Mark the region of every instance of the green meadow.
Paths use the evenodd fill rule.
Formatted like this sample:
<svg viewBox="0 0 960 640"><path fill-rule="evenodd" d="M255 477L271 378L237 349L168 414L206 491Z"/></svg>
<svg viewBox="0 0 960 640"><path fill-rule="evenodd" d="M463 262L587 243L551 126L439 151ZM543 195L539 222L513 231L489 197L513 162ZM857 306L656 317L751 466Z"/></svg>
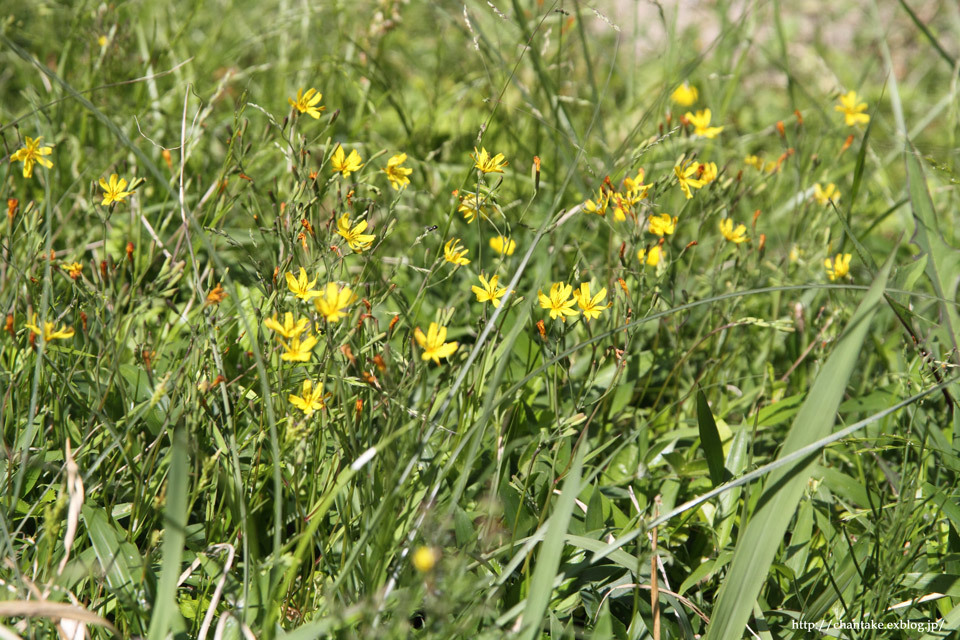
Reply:
<svg viewBox="0 0 960 640"><path fill-rule="evenodd" d="M960 100L960 9L950 0L785 1L447 0L112 2L36 0L0 12L0 227L0 640L419 638L612 639L948 638L960 630L960 237Z"/></svg>

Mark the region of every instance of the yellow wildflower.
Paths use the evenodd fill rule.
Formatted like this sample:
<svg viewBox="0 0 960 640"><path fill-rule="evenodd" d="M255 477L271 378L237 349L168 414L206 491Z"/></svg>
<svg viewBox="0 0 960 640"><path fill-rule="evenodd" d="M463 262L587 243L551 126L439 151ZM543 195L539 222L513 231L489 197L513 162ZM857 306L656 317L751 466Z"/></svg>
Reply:
<svg viewBox="0 0 960 640"><path fill-rule="evenodd" d="M433 570L440 556L440 552L431 547L421 546L416 549L411 558L411 561L415 569L421 573L427 573Z"/></svg>
<svg viewBox="0 0 960 640"><path fill-rule="evenodd" d="M655 216L651 216L648 227L648 231L653 234L660 236L668 235L674 233L677 220L676 216L671 217L668 213L662 213Z"/></svg>
<svg viewBox="0 0 960 640"><path fill-rule="evenodd" d="M419 345L424 351L421 356L422 360L426 361L432 359L436 364L440 364L440 358L447 358L457 350L458 346L457 342L446 343L445 340L447 332L447 328L439 325L435 322L431 322L426 336L418 326L415 330L414 335L415 339Z"/></svg>
<svg viewBox="0 0 960 640"><path fill-rule="evenodd" d="M849 274L849 270L851 254L837 254L835 259L825 258L824 264L828 276L831 281L845 277Z"/></svg>
<svg viewBox="0 0 960 640"><path fill-rule="evenodd" d="M460 197L460 203L458 207L458 212L462 213L464 218L468 223L472 223L476 218L478 214L484 218L488 218L488 210L486 206L487 198L479 199L476 193L469 192Z"/></svg>
<svg viewBox="0 0 960 640"><path fill-rule="evenodd" d="M414 171L410 168L400 166L407 160L407 153L401 153L393 156L389 159L386 167L382 169L390 181L393 188L397 190L410 184L409 175Z"/></svg>
<svg viewBox="0 0 960 640"><path fill-rule="evenodd" d="M355 251L360 252L369 248L375 238L373 235L363 233L367 228L368 224L366 220L362 220L352 227L350 225L349 215L345 213L337 220L337 233L345 239L350 247Z"/></svg>
<svg viewBox="0 0 960 640"><path fill-rule="evenodd" d="M867 108L867 104L863 102L857 103L858 98L856 92L852 90L846 94L839 96L840 105L835 105L835 110L844 114L846 126L854 126L860 123L866 124L870 121L870 116L864 112Z"/></svg>
<svg viewBox="0 0 960 640"><path fill-rule="evenodd" d="M48 169L53 167L52 161L43 157L52 154L52 148L48 146L40 147L41 136L34 139L29 137L25 137L25 146L14 153L10 156L10 161L15 162L19 161L24 163L22 174L24 178L31 178L34 166L37 162Z"/></svg>
<svg viewBox="0 0 960 640"><path fill-rule="evenodd" d="M565 323L565 316L574 316L578 313L572 307L576 304L576 300L570 298L572 291L572 286L557 282L552 285L548 295L544 295L541 289L538 292L538 298L542 308L549 310L550 318L555 319L559 317Z"/></svg>
<svg viewBox="0 0 960 640"><path fill-rule="evenodd" d="M718 175L718 169L716 163L712 162L707 163L700 163L698 170L700 174L699 178L704 184L708 184L714 181Z"/></svg>
<svg viewBox="0 0 960 640"><path fill-rule="evenodd" d="M826 188L823 188L819 182L814 185L814 197L818 204L822 205L826 205L831 201L836 202L840 199L841 195L839 191L834 183L829 183Z"/></svg>
<svg viewBox="0 0 960 640"><path fill-rule="evenodd" d="M314 299L314 305L317 311L329 322L337 322L342 317L346 317L345 309L351 304L357 300L357 296L349 287L345 286L341 288L335 283L328 283L325 288L323 295Z"/></svg>
<svg viewBox="0 0 960 640"><path fill-rule="evenodd" d="M759 171L763 171L764 167L764 163L762 159L755 155L747 155L744 159L745 164L752 166Z"/></svg>
<svg viewBox="0 0 960 640"><path fill-rule="evenodd" d="M37 317L34 312L31 323L25 323L26 328L30 329L34 334L43 336L43 342L49 342L58 339L68 339L74 336L75 332L73 328L64 326L56 330L54 322L44 322L44 326L42 331L37 325Z"/></svg>
<svg viewBox="0 0 960 640"><path fill-rule="evenodd" d="M596 199L588 199L583 206L583 210L588 213L594 213L600 215L605 215L607 209L611 198L611 193L601 186L598 192Z"/></svg>
<svg viewBox="0 0 960 640"><path fill-rule="evenodd" d="M692 177L698 170L699 165L696 163L686 163L676 165L674 169L679 184L687 199L693 198L690 188L692 187L698 189L702 188L705 185L703 181Z"/></svg>
<svg viewBox="0 0 960 640"><path fill-rule="evenodd" d="M589 283L581 283L580 288L573 292L573 296L581 310L585 320L588 321L592 318L599 318L601 311L610 307L610 304L604 305L599 304L606 298L607 293L607 289L603 288L594 296L591 299L590 292L590 287Z"/></svg>
<svg viewBox="0 0 960 640"><path fill-rule="evenodd" d="M340 172L344 178L349 177L351 173L358 171L363 165L361 156L354 148L347 157L342 146L338 144L337 148L334 153L331 159L332 166L335 172Z"/></svg>
<svg viewBox="0 0 960 640"><path fill-rule="evenodd" d="M698 90L693 86L689 84L686 80L683 84L678 86L672 93L670 97L672 101L681 106L687 107L690 106L696 102L698 98Z"/></svg>
<svg viewBox="0 0 960 640"><path fill-rule="evenodd" d="M76 281L82 274L83 264L76 262L72 263L64 263L60 268L66 269L70 278Z"/></svg>
<svg viewBox="0 0 960 640"><path fill-rule="evenodd" d="M648 250L641 248L638 252L637 256L639 261L649 266L656 266L660 261L663 255L662 249L660 245L655 245Z"/></svg>
<svg viewBox="0 0 960 640"><path fill-rule="evenodd" d="M475 146L475 154L471 154L471 158L475 160L475 168L484 173L503 173L503 167L507 166L508 162L504 158L503 154L499 153L492 157L488 153L484 147L478 152Z"/></svg>
<svg viewBox="0 0 960 640"><path fill-rule="evenodd" d="M748 238L745 236L746 228L743 224L739 224L734 228L732 218L726 218L720 221L719 227L722 234L728 241L738 244L745 242Z"/></svg>
<svg viewBox="0 0 960 640"><path fill-rule="evenodd" d="M308 89L304 94L303 88L298 88L296 100L288 98L288 103L300 113L306 113L315 119L319 119L321 112L325 110L325 106L317 106L323 95L313 88Z"/></svg>
<svg viewBox="0 0 960 640"><path fill-rule="evenodd" d="M500 254L509 256L513 254L516 248L516 242L508 237L502 236L498 236L489 240L489 246L495 251Z"/></svg>
<svg viewBox="0 0 960 640"><path fill-rule="evenodd" d="M627 197L631 200L631 204L635 204L641 200L646 198L652 185L643 183L645 173L643 168L639 168L635 178L626 177L624 180L624 187L626 191Z"/></svg>
<svg viewBox="0 0 960 640"><path fill-rule="evenodd" d="M452 238L444 244L444 257L446 261L459 266L469 264L470 260L465 257L469 251L460 245L460 240L456 238Z"/></svg>
<svg viewBox="0 0 960 640"><path fill-rule="evenodd" d="M99 184L104 191L103 198L101 205L106 206L116 202L120 202L125 198L133 193L132 191L124 191L128 183L125 179L120 179L117 174L111 174L108 182L103 178L99 178Z"/></svg>
<svg viewBox="0 0 960 640"><path fill-rule="evenodd" d="M282 343L286 351L280 356L283 361L307 362L311 359L312 350L317 343L316 336L309 335L302 340L299 336L293 336L288 343L283 341Z"/></svg>
<svg viewBox="0 0 960 640"><path fill-rule="evenodd" d="M295 277L292 272L286 272L285 275L289 290L294 293L296 297L305 300L309 300L314 297L321 295L320 292L314 289L317 279L309 280L308 276L304 268L300 266L299 275Z"/></svg>
<svg viewBox="0 0 960 640"><path fill-rule="evenodd" d="M324 408L323 395L323 385L319 384L315 389L311 380L304 380L302 384L301 396L297 396L291 393L288 397L288 401L303 412L305 418L310 418L315 412Z"/></svg>
<svg viewBox="0 0 960 640"><path fill-rule="evenodd" d="M714 138L722 131L724 127L709 127L712 115L710 108L703 110L698 110L695 114L688 112L684 116L694 127L694 135L710 139Z"/></svg>
<svg viewBox="0 0 960 640"><path fill-rule="evenodd" d="M264 326L271 330L288 339L299 336L305 330L309 324L309 320L305 318L300 319L294 323L292 312L285 312L284 321L282 325L278 321L276 314L271 318L264 320Z"/></svg>
<svg viewBox="0 0 960 640"><path fill-rule="evenodd" d="M474 286L471 287L472 292L477 296L477 301L482 303L488 301L492 302L494 308L499 307L500 303L499 298L506 294L507 288L497 288L498 276L496 275L492 276L488 281L482 273L478 277L482 287Z"/></svg>

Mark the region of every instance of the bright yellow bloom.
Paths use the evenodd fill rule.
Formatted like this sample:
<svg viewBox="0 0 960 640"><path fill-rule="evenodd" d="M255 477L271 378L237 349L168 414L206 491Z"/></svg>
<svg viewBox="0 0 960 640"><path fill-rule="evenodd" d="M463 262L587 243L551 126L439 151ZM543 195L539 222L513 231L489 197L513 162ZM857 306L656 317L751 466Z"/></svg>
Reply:
<svg viewBox="0 0 960 640"><path fill-rule="evenodd" d="M369 248L376 236L362 233L367 229L368 224L366 220L362 220L352 227L350 225L349 214L345 213L337 220L337 232L340 236L344 237L352 250L360 252Z"/></svg>
<svg viewBox="0 0 960 640"><path fill-rule="evenodd" d="M700 163L698 171L700 172L699 178L704 184L708 184L714 181L718 175L718 169L716 163L710 162L708 163Z"/></svg>
<svg viewBox="0 0 960 640"><path fill-rule="evenodd" d="M328 283L325 288L323 295L314 299L314 305L317 311L329 322L337 322L342 317L346 317L345 309L351 304L357 300L357 296L350 288L345 286L341 288L335 283Z"/></svg>
<svg viewBox="0 0 960 640"><path fill-rule="evenodd" d="M660 245L655 245L648 250L641 248L638 252L638 258L641 263L644 263L649 266L656 266L660 261L663 255L662 249Z"/></svg>
<svg viewBox="0 0 960 640"><path fill-rule="evenodd" d="M361 157L355 149L350 152L349 156L346 156L343 146L338 144L337 148L331 159L332 166L335 172L340 172L344 178L349 177L351 173L358 171L363 165Z"/></svg>
<svg viewBox="0 0 960 640"><path fill-rule="evenodd" d="M99 178L99 184L104 191L103 198L101 205L106 206L116 202L120 202L125 198L133 193L132 191L124 191L128 183L125 179L119 179L118 174L110 174L109 183L103 178Z"/></svg>
<svg viewBox="0 0 960 640"><path fill-rule="evenodd" d="M325 110L325 106L317 106L322 98L322 94L318 93L316 89L310 88L304 93L303 88L298 88L296 100L288 98L288 103L300 113L306 113L315 119L319 119L321 112Z"/></svg>
<svg viewBox="0 0 960 640"><path fill-rule="evenodd" d="M460 245L460 240L456 238L452 238L445 243L444 248L444 257L446 261L459 266L469 264L470 260L465 257L469 251Z"/></svg>
<svg viewBox="0 0 960 640"><path fill-rule="evenodd" d="M598 192L596 199L588 199L583 206L583 210L587 213L594 213L600 215L605 215L607 209L611 198L611 193L601 186Z"/></svg>
<svg viewBox="0 0 960 640"><path fill-rule="evenodd" d="M287 272L285 275L289 290L294 293L296 297L305 300L309 300L314 297L321 295L320 292L314 289L317 279L309 280L308 276L304 268L300 266L299 274L296 278L292 272Z"/></svg>
<svg viewBox="0 0 960 640"><path fill-rule="evenodd" d="M73 328L64 326L59 329L55 329L55 322L44 322L44 327L42 331L37 325L37 317L35 312L32 317L32 322L24 325L36 335L43 335L43 342L49 342L58 339L68 339L74 336L75 332Z"/></svg>
<svg viewBox="0 0 960 640"><path fill-rule="evenodd" d="M484 173L503 173L503 167L507 166L508 162L504 158L503 154L499 153L492 157L488 153L484 147L478 152L475 146L475 154L471 154L471 158L475 160L475 168Z"/></svg>
<svg viewBox="0 0 960 640"><path fill-rule="evenodd" d="M691 177L698 171L699 165L696 163L686 163L676 165L674 170L679 184L687 199L693 198L690 188L692 187L698 189L704 186L704 181Z"/></svg>
<svg viewBox="0 0 960 640"><path fill-rule="evenodd" d="M500 303L499 298L506 294L507 288L497 288L498 276L496 275L492 276L489 281L485 277L482 273L478 277L482 287L474 286L471 287L472 292L477 295L477 301L482 303L488 301L492 302L494 308L499 307Z"/></svg>
<svg viewBox="0 0 960 640"><path fill-rule="evenodd" d="M845 124L848 126L854 126L860 123L866 124L870 121L870 116L864 112L867 108L867 103L857 103L858 98L856 92L852 90L846 94L839 96L840 105L835 105L835 110L843 113L845 118Z"/></svg>
<svg viewBox="0 0 960 640"><path fill-rule="evenodd" d="M660 236L668 235L674 233L677 220L676 216L671 217L668 213L662 213L655 216L651 216L648 227L648 231L653 234Z"/></svg>
<svg viewBox="0 0 960 640"><path fill-rule="evenodd" d="M571 299L572 286L557 282L552 285L548 296L543 294L542 290L538 290L538 297L541 307L549 311L551 320L559 317L565 323L565 316L574 316L578 314L572 307L576 304L576 300Z"/></svg>
<svg viewBox="0 0 960 640"><path fill-rule="evenodd" d="M681 106L685 107L690 106L696 102L698 98L698 90L686 81L682 85L678 86L673 92L670 97L672 101Z"/></svg>
<svg viewBox="0 0 960 640"><path fill-rule="evenodd" d="M440 552L431 547L420 546L416 549L411 558L411 562L415 569L422 573L427 573L433 570L440 556Z"/></svg>
<svg viewBox="0 0 960 640"><path fill-rule="evenodd" d="M823 188L819 182L814 185L814 199L821 205L826 205L831 201L836 202L840 199L841 195L839 191L834 183L829 183L826 188Z"/></svg>
<svg viewBox="0 0 960 640"><path fill-rule="evenodd" d="M24 178L31 178L34 166L37 162L48 169L53 167L52 161L43 157L52 153L52 148L48 146L40 147L40 141L42 137L33 138L25 137L25 146L14 153L10 157L11 163L19 161L24 163L22 174Z"/></svg>
<svg viewBox="0 0 960 640"><path fill-rule="evenodd" d="M513 254L516 248L516 242L513 240L504 236L498 236L489 240L489 246L495 251L500 254L509 256Z"/></svg>
<svg viewBox="0 0 960 640"><path fill-rule="evenodd" d="M479 199L476 193L469 192L460 197L460 203L458 207L458 212L462 213L464 218L468 223L472 223L476 218L478 214L485 219L488 218L488 210L486 206L487 198Z"/></svg>
<svg viewBox="0 0 960 640"><path fill-rule="evenodd" d="M764 163L762 159L755 155L747 155L744 159L745 164L752 166L759 171L763 171L764 167Z"/></svg>
<svg viewBox="0 0 960 640"><path fill-rule="evenodd" d="M624 180L624 186L627 196L631 200L631 204L635 204L641 200L646 198L652 185L643 183L645 173L643 168L639 168L635 178L626 177Z"/></svg>
<svg viewBox="0 0 960 640"><path fill-rule="evenodd" d="M312 381L308 380L304 380L302 384L302 395L298 396L291 394L288 397L288 401L303 412L305 418L310 418L314 412L324 408L323 395L323 385L319 384L314 390Z"/></svg>
<svg viewBox="0 0 960 640"><path fill-rule="evenodd" d="M71 279L76 280L82 275L83 264L76 262L72 263L65 263L61 265L61 268L68 270L68 274Z"/></svg>
<svg viewBox="0 0 960 640"><path fill-rule="evenodd" d="M282 342L285 352L280 356L283 361L307 362L311 359L312 350L317 343L316 337L312 335L308 335L305 339L301 340L299 336L292 337L289 342Z"/></svg>
<svg viewBox="0 0 960 640"><path fill-rule="evenodd" d="M294 323L292 312L285 312L284 321L282 325L279 322L276 315L271 318L264 320L264 326L279 334L281 336L288 339L299 336L305 330L309 324L309 320L303 317Z"/></svg>
<svg viewBox="0 0 960 640"><path fill-rule="evenodd" d="M746 228L743 224L739 224L734 228L732 218L726 218L720 221L719 227L722 234L728 241L738 244L745 242L747 239L746 234Z"/></svg>
<svg viewBox="0 0 960 640"><path fill-rule="evenodd" d="M606 298L607 293L607 289L603 288L594 296L591 299L590 292L590 287L589 283L581 283L580 288L573 292L573 296L580 308L585 320L588 321L592 318L599 318L601 311L610 307L610 304L604 305L599 304Z"/></svg>
<svg viewBox="0 0 960 640"><path fill-rule="evenodd" d="M410 184L409 176L414 171L410 168L400 166L407 160L407 154L401 153L393 156L389 159L386 167L382 169L390 181L393 188L397 190Z"/></svg>
<svg viewBox="0 0 960 640"><path fill-rule="evenodd" d="M834 260L827 258L823 262L830 280L833 281L839 278L846 277L849 273L850 260L852 256L849 254L837 254Z"/></svg>
<svg viewBox="0 0 960 640"><path fill-rule="evenodd" d="M640 201L646 198L652 185L647 184L643 184L644 170L640 168L635 178L626 177L623 182L624 191L608 194L608 198L613 204L613 213L615 221L622 221L626 220L627 215L632 213L633 207L637 205ZM595 211L602 215L604 211ZM593 202L588 201L587 205Z"/></svg>
<svg viewBox="0 0 960 640"><path fill-rule="evenodd" d="M435 322L431 322L426 336L418 326L415 330L414 335L415 339L419 345L424 351L421 356L422 360L426 361L432 359L436 364L440 364L439 358L447 358L457 350L458 346L457 342L446 343L445 340L447 332L447 328L439 325Z"/></svg>
<svg viewBox="0 0 960 640"><path fill-rule="evenodd" d="M695 114L688 112L684 116L694 127L694 135L712 139L722 131L724 127L709 127L712 115L710 108L703 110L698 110Z"/></svg>

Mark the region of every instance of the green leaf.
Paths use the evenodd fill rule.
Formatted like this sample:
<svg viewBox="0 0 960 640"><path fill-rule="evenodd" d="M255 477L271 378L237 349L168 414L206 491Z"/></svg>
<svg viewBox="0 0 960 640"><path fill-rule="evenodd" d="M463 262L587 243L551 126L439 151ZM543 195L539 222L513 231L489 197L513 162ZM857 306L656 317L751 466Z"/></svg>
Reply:
<svg viewBox="0 0 960 640"><path fill-rule="evenodd" d="M715 488L724 481L724 455L721 441L717 427L708 403L702 389L698 389L697 400L697 413L701 445L704 451L709 469L711 481Z"/></svg>

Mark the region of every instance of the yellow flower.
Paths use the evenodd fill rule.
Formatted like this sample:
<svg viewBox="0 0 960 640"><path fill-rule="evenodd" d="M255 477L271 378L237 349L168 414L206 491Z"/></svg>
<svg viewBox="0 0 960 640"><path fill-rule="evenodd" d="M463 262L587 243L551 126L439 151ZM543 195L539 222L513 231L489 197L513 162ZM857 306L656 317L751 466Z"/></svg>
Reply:
<svg viewBox="0 0 960 640"><path fill-rule="evenodd" d="M696 102L698 98L698 90L686 81L682 85L678 86L673 92L670 97L672 101L681 106L685 107L690 106Z"/></svg>
<svg viewBox="0 0 960 640"><path fill-rule="evenodd" d="M101 35L97 38L97 42L100 47L105 47L108 43L108 39L106 35Z"/></svg>
<svg viewBox="0 0 960 640"><path fill-rule="evenodd" d="M422 360L426 361L432 359L436 364L440 364L439 358L447 358L457 350L458 346L457 342L446 343L445 340L447 332L447 328L439 325L435 322L431 322L426 336L418 326L415 330L414 336L418 344L424 351L421 356Z"/></svg>
<svg viewBox="0 0 960 640"><path fill-rule="evenodd" d="M607 209L611 198L611 193L601 186L598 192L596 199L588 199L583 206L583 210L588 213L594 213L600 215L605 215Z"/></svg>
<svg viewBox="0 0 960 640"><path fill-rule="evenodd" d="M349 156L346 156L342 146L338 144L337 148L331 159L332 166L335 172L340 172L344 178L349 177L351 173L359 170L363 165L361 157L355 149L350 152Z"/></svg>
<svg viewBox="0 0 960 640"><path fill-rule="evenodd" d="M492 157L488 153L484 147L478 152L475 146L475 154L471 154L471 158L475 160L475 168L484 173L503 173L503 167L507 166L508 162L504 158L503 154L499 153Z"/></svg>
<svg viewBox="0 0 960 640"><path fill-rule="evenodd" d="M470 260L465 257L468 252L469 251L460 246L460 240L456 238L452 238L445 243L444 248L444 256L446 261L458 265L465 265L470 263Z"/></svg>
<svg viewBox="0 0 960 640"><path fill-rule="evenodd" d="M300 113L306 113L315 119L319 119L321 112L326 108L323 106L317 106L322 98L322 94L318 93L316 89L310 88L304 93L303 88L298 88L296 100L288 98L288 103Z"/></svg>
<svg viewBox="0 0 960 640"><path fill-rule="evenodd" d="M345 309L351 304L357 300L357 296L350 288L345 286L341 288L335 283L328 283L325 288L323 295L314 299L314 305L317 311L329 322L337 322L342 317L346 317Z"/></svg>
<svg viewBox="0 0 960 640"><path fill-rule="evenodd" d="M599 304L605 299L607 293L607 289L603 288L594 296L591 299L590 292L590 287L589 283L581 283L580 288L573 292L573 296L581 310L585 320L588 321L592 318L599 318L601 311L610 307L610 304L604 305Z"/></svg>
<svg viewBox="0 0 960 640"><path fill-rule="evenodd" d="M489 246L495 251L500 254L509 256L513 254L516 248L516 242L513 240L504 236L498 236L489 240Z"/></svg>
<svg viewBox="0 0 960 640"><path fill-rule="evenodd" d="M699 164L695 163L686 163L676 165L674 169L679 184L687 199L693 198L690 188L692 187L698 189L702 188L704 185L703 181L690 177L698 171Z"/></svg>
<svg viewBox="0 0 960 640"><path fill-rule="evenodd" d="M852 256L849 254L837 254L834 260L827 258L823 262L830 280L833 281L839 278L843 278L849 274L850 261Z"/></svg>
<svg viewBox="0 0 960 640"><path fill-rule="evenodd" d="M125 179L119 179L117 174L110 174L109 183L103 178L99 178L99 184L104 191L103 198L101 205L104 206L109 205L115 202L120 202L125 198L133 193L132 191L124 191L128 183Z"/></svg>
<svg viewBox="0 0 960 640"><path fill-rule="evenodd" d="M839 191L834 183L829 183L826 188L823 188L819 182L814 185L814 199L821 205L826 205L831 201L835 202L839 200L841 196Z"/></svg>
<svg viewBox="0 0 960 640"><path fill-rule="evenodd" d="M482 287L474 286L471 287L472 292L476 294L478 302L482 302L491 301L494 307L499 307L500 303L499 298L506 294L507 288L497 288L498 276L496 275L492 276L489 281L485 277L482 273L478 277Z"/></svg>
<svg viewBox="0 0 960 640"><path fill-rule="evenodd" d="M856 92L852 90L846 94L839 96L840 105L835 105L835 110L843 113L845 118L845 125L852 126L861 123L865 124L869 122L870 116L864 112L867 108L867 103L857 103L858 98Z"/></svg>
<svg viewBox="0 0 960 640"><path fill-rule="evenodd" d="M624 187L628 198L631 202L631 204L635 204L641 200L646 198L652 185L643 183L645 173L643 169L639 168L635 178L626 177L624 180Z"/></svg>
<svg viewBox="0 0 960 640"><path fill-rule="evenodd" d="M44 326L42 331L37 325L37 317L34 312L31 322L24 325L35 334L43 336L43 342L49 342L58 339L68 339L74 336L75 332L73 328L64 326L59 329L55 329L55 322L44 322Z"/></svg>
<svg viewBox="0 0 960 640"><path fill-rule="evenodd" d="M576 304L576 300L570 298L572 291L572 286L557 282L552 285L548 296L543 294L542 290L538 290L538 297L541 307L549 311L551 320L559 317L565 323L565 316L575 315L578 313L572 307Z"/></svg>
<svg viewBox="0 0 960 640"><path fill-rule="evenodd" d="M703 110L698 110L695 114L688 112L684 116L694 127L694 135L712 139L722 131L724 127L709 127L712 115L710 108Z"/></svg>
<svg viewBox="0 0 960 640"><path fill-rule="evenodd" d="M431 547L420 546L416 549L411 558L412 564L416 570L422 573L427 573L433 570L440 556L440 552Z"/></svg>
<svg viewBox="0 0 960 640"><path fill-rule="evenodd" d="M464 218L468 223L472 223L476 218L478 214L484 218L488 218L488 210L486 206L487 198L479 200L476 193L469 192L460 197L460 203L458 207L458 212L462 213Z"/></svg>
<svg viewBox="0 0 960 640"><path fill-rule="evenodd" d="M676 216L672 217L666 213L662 213L656 216L651 216L649 223L648 230L651 233L660 236L668 235L674 233L677 220Z"/></svg>
<svg viewBox="0 0 960 640"><path fill-rule="evenodd" d="M61 265L61 268L68 270L68 274L71 279L76 280L82 275L83 264L76 262L72 263L65 263Z"/></svg>
<svg viewBox="0 0 960 640"><path fill-rule="evenodd" d="M660 261L663 255L662 249L660 245L655 245L648 250L641 248L638 252L638 258L641 263L644 263L649 266L656 266Z"/></svg>
<svg viewBox="0 0 960 640"><path fill-rule="evenodd" d="M792 244L789 254L789 260L794 263L799 261L802 255L803 251L799 248L797 244Z"/></svg>
<svg viewBox="0 0 960 640"><path fill-rule="evenodd" d="M312 354L312 350L317 343L317 339L312 335L308 335L305 339L301 340L299 336L292 337L289 342L282 342L285 352L281 355L281 359L285 361L304 362L308 362Z"/></svg>
<svg viewBox="0 0 960 640"><path fill-rule="evenodd" d="M297 396L291 393L288 397L288 401L303 412L305 418L310 418L314 412L324 408L323 395L323 385L319 384L314 390L312 381L308 380L304 380L302 384L302 396Z"/></svg>
<svg viewBox="0 0 960 640"><path fill-rule="evenodd" d="M24 163L22 174L24 178L31 178L34 165L38 163L47 168L52 168L53 164L50 160L43 157L52 153L52 148L48 146L40 147L40 141L42 137L33 138L25 137L25 146L14 153L10 157L10 162L15 162L19 161Z"/></svg>
<svg viewBox="0 0 960 640"><path fill-rule="evenodd" d="M306 301L322 294L314 289L317 279L309 280L308 276L304 268L300 267L299 274L296 278L292 272L287 272L285 275L289 290L294 293L296 297Z"/></svg>
<svg viewBox="0 0 960 640"><path fill-rule="evenodd" d="M389 159L386 167L382 169L390 181L393 188L397 191L410 183L408 176L412 173L413 169L401 166L407 160L407 154L401 153L393 156Z"/></svg>
<svg viewBox="0 0 960 640"><path fill-rule="evenodd" d="M755 155L747 155L744 159L745 164L752 166L759 171L763 171L764 167L764 163L762 159Z"/></svg>
<svg viewBox="0 0 960 640"><path fill-rule="evenodd" d="M362 233L367 229L368 224L366 220L359 221L356 225L351 228L348 214L344 213L337 221L337 233L346 240L351 249L358 252L369 249L376 236L367 234Z"/></svg>
<svg viewBox="0 0 960 640"><path fill-rule="evenodd" d="M745 242L748 238L745 236L746 228L743 224L739 224L734 228L732 218L726 218L720 221L719 227L722 234L728 241L738 244Z"/></svg>
<svg viewBox="0 0 960 640"><path fill-rule="evenodd" d="M699 168L700 175L699 179L705 184L708 184L714 181L718 175L718 169L716 163L710 162L708 163L700 163Z"/></svg>
<svg viewBox="0 0 960 640"><path fill-rule="evenodd" d="M276 315L264 321L264 326L271 330L288 339L299 336L305 330L309 324L309 319L303 318L294 322L292 313L286 312L284 318L284 322L281 326Z"/></svg>

